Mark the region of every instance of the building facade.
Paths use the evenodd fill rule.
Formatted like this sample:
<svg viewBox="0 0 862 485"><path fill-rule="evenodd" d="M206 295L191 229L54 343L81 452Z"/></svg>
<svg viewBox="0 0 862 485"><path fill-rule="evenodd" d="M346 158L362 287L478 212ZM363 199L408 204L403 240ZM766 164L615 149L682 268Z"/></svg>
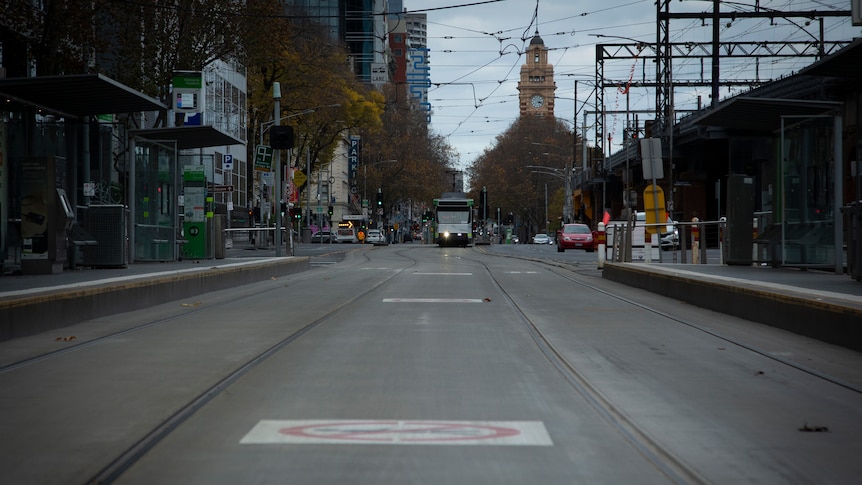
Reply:
<svg viewBox="0 0 862 485"><path fill-rule="evenodd" d="M554 80L554 66L548 63L548 51L537 31L527 48L527 62L521 66L520 78L517 88L519 92L519 108L521 116L533 116L554 117L554 98L556 86Z"/></svg>

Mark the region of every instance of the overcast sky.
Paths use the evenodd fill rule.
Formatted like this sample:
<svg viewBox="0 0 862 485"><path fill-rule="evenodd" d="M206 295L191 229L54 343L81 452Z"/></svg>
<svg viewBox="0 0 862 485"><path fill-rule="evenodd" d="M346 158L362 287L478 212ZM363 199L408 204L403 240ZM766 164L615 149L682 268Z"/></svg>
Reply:
<svg viewBox="0 0 862 485"><path fill-rule="evenodd" d="M577 84L577 121L579 128L583 121L583 110L594 111L595 44L633 43L630 39L652 43L656 41L656 4L652 1L608 0L507 0L470 6L483 0L404 0L404 9L427 13L431 72L432 130L447 138L460 154L460 168L464 168L485 150L493 146L495 137L507 129L518 116L518 82L524 51L537 29L549 51L549 62L554 65L556 88L555 116L571 122L575 116L575 80ZM816 39L820 35L817 21L805 25L805 19L739 19L721 26L721 42L761 40L802 42ZM771 79L800 69L810 63L810 59L774 61L722 62L722 77ZM614 89L605 89L605 110L638 109L655 109L654 90L632 89L627 96ZM605 62L605 78L618 80L646 78L649 82L655 80L655 64L632 59ZM671 42L710 42L712 23L686 19L670 21ZM850 0L760 0L760 6L777 10L850 10ZM711 67L696 59L674 59L674 79L709 79ZM675 107L679 110L696 108L699 95L704 106L710 103L710 87L675 89ZM852 27L849 19L826 19L824 33L827 40L847 40L860 35L861 27ZM675 0L670 4L672 13L712 11L712 0ZM623 115L607 118L605 132L618 143L627 120ZM736 2L722 2L722 11L754 11L755 0L740 0ZM594 145L594 132L587 135L588 144ZM721 98L733 93L724 87ZM588 116L588 126L595 122Z"/></svg>

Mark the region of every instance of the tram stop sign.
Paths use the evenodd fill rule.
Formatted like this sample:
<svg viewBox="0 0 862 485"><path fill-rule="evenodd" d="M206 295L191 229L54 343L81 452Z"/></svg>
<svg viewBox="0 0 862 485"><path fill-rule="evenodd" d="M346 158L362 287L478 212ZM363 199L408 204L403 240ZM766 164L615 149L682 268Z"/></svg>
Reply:
<svg viewBox="0 0 862 485"><path fill-rule="evenodd" d="M667 222L665 207L665 201L663 191L657 184L652 184L644 190L644 199L646 230L651 234L660 233L659 229L663 226L651 225L654 224L663 224Z"/></svg>

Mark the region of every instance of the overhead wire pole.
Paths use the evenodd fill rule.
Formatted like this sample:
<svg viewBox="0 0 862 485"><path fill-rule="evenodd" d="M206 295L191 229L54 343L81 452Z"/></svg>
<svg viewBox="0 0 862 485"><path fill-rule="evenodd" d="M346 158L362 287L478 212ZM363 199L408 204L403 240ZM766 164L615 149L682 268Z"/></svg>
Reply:
<svg viewBox="0 0 862 485"><path fill-rule="evenodd" d="M273 149L273 162L275 169L275 178L276 194L275 198L276 208L276 220L274 240L276 257L282 256L281 245L281 202L283 198L283 193L280 158L280 149ZM281 94L279 82L273 82L273 88L274 110L274 126L280 126L280 102Z"/></svg>

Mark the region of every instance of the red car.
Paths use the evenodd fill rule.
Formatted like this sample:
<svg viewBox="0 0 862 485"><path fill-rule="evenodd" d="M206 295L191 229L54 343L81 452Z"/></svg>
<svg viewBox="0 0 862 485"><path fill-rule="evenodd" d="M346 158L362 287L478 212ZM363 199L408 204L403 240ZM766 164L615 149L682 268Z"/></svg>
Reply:
<svg viewBox="0 0 862 485"><path fill-rule="evenodd" d="M562 252L568 249L583 249L589 252L595 251L595 239L591 230L586 224L565 224L558 233L557 242L557 251Z"/></svg>

